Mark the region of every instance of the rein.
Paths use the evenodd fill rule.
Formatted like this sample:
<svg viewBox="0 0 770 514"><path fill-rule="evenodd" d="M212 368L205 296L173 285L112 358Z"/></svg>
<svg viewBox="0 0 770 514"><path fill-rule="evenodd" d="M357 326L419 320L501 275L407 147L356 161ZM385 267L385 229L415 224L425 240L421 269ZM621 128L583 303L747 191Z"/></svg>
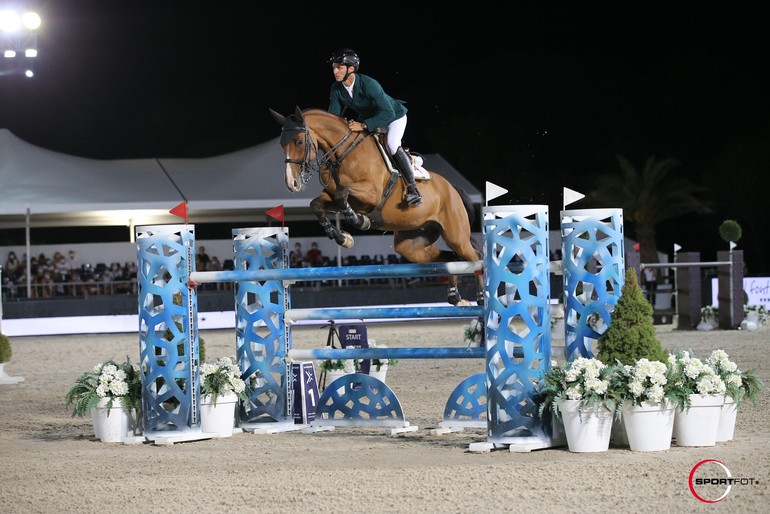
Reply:
<svg viewBox="0 0 770 514"><path fill-rule="evenodd" d="M371 134L350 131L327 152L319 157L317 144L313 140L312 147L316 154L315 159L309 160L310 145L306 144L304 150L304 154L302 159L285 159L285 164L296 164L300 166L299 175L303 185L308 183L314 171L319 174L319 182L321 179L320 172L324 166L328 167L336 183L339 168L346 157L362 143L366 138L371 136ZM294 129L294 131L303 130L306 142L312 141L308 127L303 125L301 128ZM355 134L353 139L339 156L334 160L332 159L340 148L348 142L353 134ZM294 137L289 134L282 134L282 139L287 136L289 140ZM324 188L329 184L320 183Z"/></svg>

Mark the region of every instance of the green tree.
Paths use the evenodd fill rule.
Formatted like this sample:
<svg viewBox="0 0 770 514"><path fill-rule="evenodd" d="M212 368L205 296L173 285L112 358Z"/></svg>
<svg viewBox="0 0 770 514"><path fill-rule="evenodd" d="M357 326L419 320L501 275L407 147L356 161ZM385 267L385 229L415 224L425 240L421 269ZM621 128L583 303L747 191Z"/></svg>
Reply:
<svg viewBox="0 0 770 514"><path fill-rule="evenodd" d="M597 358L607 364L615 364L617 359L623 364L634 365L638 359L644 358L666 362L668 353L664 350L656 335L656 330L653 323L653 308L645 298L637 280L636 271L632 268L627 268L625 276L625 281L617 304L612 312L609 328L598 338L598 351Z"/></svg>
<svg viewBox="0 0 770 514"><path fill-rule="evenodd" d="M641 263L659 263L656 239L656 226L662 222L687 214L696 213L702 214L711 212L710 206L700 197L708 191L684 177L676 175L675 171L681 164L678 160L671 158L658 160L653 156L649 157L640 171L627 159L619 153L616 157L620 168L620 173L598 175L594 180L594 189L586 194L586 203L599 207L622 207L624 214L624 219L633 229L634 236L640 245Z"/></svg>

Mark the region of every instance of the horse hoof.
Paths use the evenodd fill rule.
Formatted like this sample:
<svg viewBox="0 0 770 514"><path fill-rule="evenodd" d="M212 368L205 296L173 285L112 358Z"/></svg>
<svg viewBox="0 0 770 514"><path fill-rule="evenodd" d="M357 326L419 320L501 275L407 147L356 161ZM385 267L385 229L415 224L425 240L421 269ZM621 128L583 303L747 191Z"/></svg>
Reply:
<svg viewBox="0 0 770 514"><path fill-rule="evenodd" d="M352 236L348 233L346 232L342 232L343 240L341 244L344 248L352 248L354 245L354 240Z"/></svg>
<svg viewBox="0 0 770 514"><path fill-rule="evenodd" d="M459 302L460 303L462 299L458 292L455 290L450 292L448 295L447 301L452 305L456 306Z"/></svg>

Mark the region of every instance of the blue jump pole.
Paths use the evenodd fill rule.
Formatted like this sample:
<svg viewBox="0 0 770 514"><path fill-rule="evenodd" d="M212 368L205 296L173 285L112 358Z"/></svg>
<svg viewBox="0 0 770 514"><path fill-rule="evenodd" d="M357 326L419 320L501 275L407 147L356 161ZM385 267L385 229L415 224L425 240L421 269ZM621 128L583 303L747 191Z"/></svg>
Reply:
<svg viewBox="0 0 770 514"><path fill-rule="evenodd" d="M364 278L384 278L412 276L431 276L464 275L482 271L482 261L473 262L461 261L462 262L414 264L369 265L350 267L321 267L299 268L262 269L222 271L194 272L190 273L190 280L196 283L204 283L279 280L299 280L303 281L335 279Z"/></svg>
<svg viewBox="0 0 770 514"><path fill-rule="evenodd" d="M447 347L413 348L375 347L373 348L345 348L341 349L321 348L301 350L293 349L289 351L289 355L292 359L299 360L315 359L319 360L328 359L445 359L485 358L486 350L482 347Z"/></svg>
<svg viewBox="0 0 770 514"><path fill-rule="evenodd" d="M410 319L417 318L477 318L484 315L484 306L459 306L449 307L427 306L421 307L390 307L334 308L287 310L285 315L287 320L296 321L312 320L363 319L394 318L402 319L406 318Z"/></svg>

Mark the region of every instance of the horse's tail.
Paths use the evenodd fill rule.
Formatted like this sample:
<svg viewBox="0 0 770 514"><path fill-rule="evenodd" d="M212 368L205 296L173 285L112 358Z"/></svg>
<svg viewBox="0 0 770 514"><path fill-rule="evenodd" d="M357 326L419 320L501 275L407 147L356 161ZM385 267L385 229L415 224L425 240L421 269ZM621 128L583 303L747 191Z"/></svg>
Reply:
<svg viewBox="0 0 770 514"><path fill-rule="evenodd" d="M458 193L461 199L467 215L471 232L473 232L475 221L475 210L472 202L469 196L465 191L454 184L452 184L454 188ZM471 236L471 243L477 254L480 259L482 258L482 249L478 242Z"/></svg>

